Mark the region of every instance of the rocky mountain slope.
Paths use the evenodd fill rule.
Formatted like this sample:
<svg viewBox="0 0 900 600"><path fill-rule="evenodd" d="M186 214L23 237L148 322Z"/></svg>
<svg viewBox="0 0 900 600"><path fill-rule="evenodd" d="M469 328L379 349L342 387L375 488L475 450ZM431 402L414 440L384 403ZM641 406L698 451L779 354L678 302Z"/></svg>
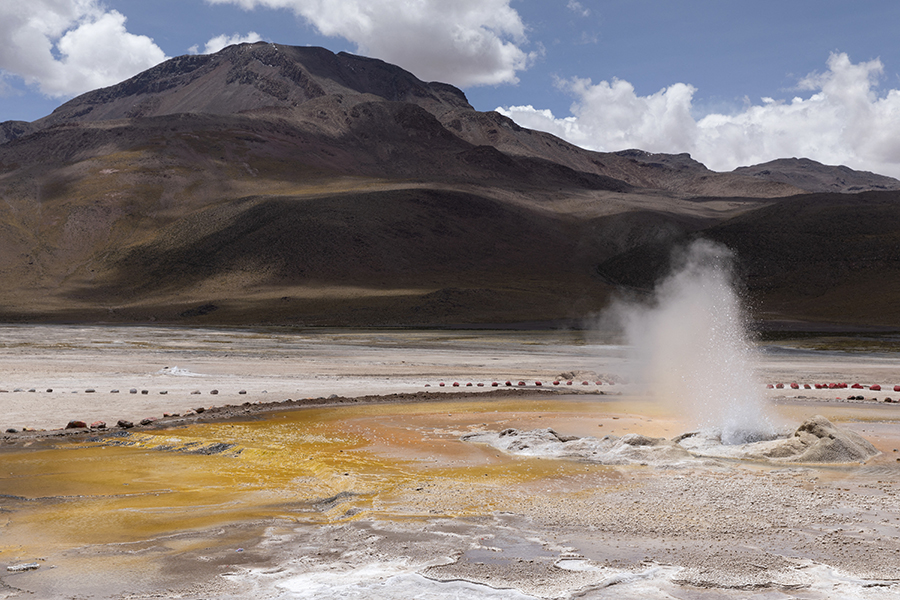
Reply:
<svg viewBox="0 0 900 600"><path fill-rule="evenodd" d="M324 50L257 43L229 47L214 55L175 58L122 83L75 98L38 122L0 122L0 275L7 284L0 292L0 319L205 323L288 323L322 325L420 325L578 320L602 309L618 288L651 286L670 247L698 235L719 239L737 250L757 314L770 318L814 319L858 324L895 325L900 317L887 309L899 284L892 229L900 181L806 161L781 161L719 174L684 155L662 155L633 150L614 153L588 152L545 133L525 129L499 114L474 111L461 91L444 84L423 82L398 67L376 60ZM884 306L852 302L859 277L841 277L860 270L884 290ZM868 226L846 226L862 213ZM829 191L856 193L807 195Z"/></svg>

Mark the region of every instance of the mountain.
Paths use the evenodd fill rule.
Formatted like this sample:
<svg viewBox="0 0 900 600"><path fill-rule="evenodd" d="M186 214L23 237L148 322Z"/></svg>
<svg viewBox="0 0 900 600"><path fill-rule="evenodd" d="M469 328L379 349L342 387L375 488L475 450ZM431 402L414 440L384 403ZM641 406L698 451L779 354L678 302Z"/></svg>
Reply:
<svg viewBox="0 0 900 600"><path fill-rule="evenodd" d="M855 171L845 166L827 166L806 158L789 158L776 160L757 165L735 169L734 173L746 176L756 177L768 181L775 181L795 186L809 192L829 192L852 193L876 190L900 190L900 180L868 172Z"/></svg>
<svg viewBox="0 0 900 600"><path fill-rule="evenodd" d="M117 85L78 96L37 122L0 122L0 277L0 316L3 320L154 321L191 324L432 325L579 320L600 310L620 288L649 288L670 248L696 236L713 237L737 249L758 314L767 318L821 320L858 325L897 325L900 315L849 300L833 311L834 297L851 298L859 282L836 275L866 266L866 278L878 280L888 307L900 280L892 252L866 255L871 248L890 248L896 241L883 224L894 222L899 181L810 162L780 161L727 173L713 172L687 155L651 154L636 149L606 154L584 150L546 133L525 129L498 113L474 111L462 91L446 84L422 81L400 68L378 60L314 48L258 43L232 46L216 54L174 58ZM872 227L865 233L847 225L864 212ZM797 288L806 276L825 283Z"/></svg>

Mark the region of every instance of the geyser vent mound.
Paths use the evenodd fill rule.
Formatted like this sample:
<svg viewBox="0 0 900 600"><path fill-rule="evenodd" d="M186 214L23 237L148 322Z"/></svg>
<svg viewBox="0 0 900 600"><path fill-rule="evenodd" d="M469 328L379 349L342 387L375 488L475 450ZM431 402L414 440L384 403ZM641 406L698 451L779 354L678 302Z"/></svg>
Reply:
<svg viewBox="0 0 900 600"><path fill-rule="evenodd" d="M482 443L512 455L569 459L611 465L641 464L667 468L705 465L715 458L758 460L783 463L839 463L862 462L878 454L874 446L855 432L837 427L822 416L816 416L804 422L795 430L774 438L740 444L723 444L720 433L706 432L695 432L682 435L670 440L648 437L634 432L621 437L611 435L600 438L561 435L551 429L524 431L509 429L498 432L479 432L462 436L463 441Z"/></svg>
<svg viewBox="0 0 900 600"><path fill-rule="evenodd" d="M860 435L847 429L837 427L823 416L817 415L805 421L795 430L774 438L734 445L724 444L717 434L704 432L689 434L676 438L679 445L698 456L731 458L799 463L839 463L862 462L878 454L878 450Z"/></svg>

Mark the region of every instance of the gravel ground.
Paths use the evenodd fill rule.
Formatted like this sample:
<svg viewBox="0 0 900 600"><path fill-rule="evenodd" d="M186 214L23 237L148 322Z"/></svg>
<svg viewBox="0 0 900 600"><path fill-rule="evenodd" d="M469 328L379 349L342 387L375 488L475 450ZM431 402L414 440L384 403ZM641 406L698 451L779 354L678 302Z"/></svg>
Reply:
<svg viewBox="0 0 900 600"><path fill-rule="evenodd" d="M8 544L22 507L31 511L33 500L5 501L7 543L0 550L8 565L37 559L40 569L6 574L0 597L199 598L634 598L700 600L716 598L802 599L900 597L900 453L900 407L867 390L865 401L846 401L847 391L772 388L766 392L781 419L795 423L819 413L873 442L880 454L859 465L790 465L722 458L682 463L591 465L572 458L513 457L460 438L473 432L550 427L566 435L639 434L672 439L688 425L659 413L617 379L622 360L615 348L573 342L566 334L372 333L284 336L237 332L55 328L36 337L29 328L13 328L0 336L0 404L17 433L5 433L3 448L10 452L55 447L63 441L75 452L99 431L60 428L70 419L158 418L135 432L182 435L211 423L263 422L284 411L305 406L344 412L334 431L371 437L368 465L401 457L410 462L395 483L378 490L378 471L328 474L346 491L307 505L286 499L278 516L151 537L129 544L75 544L43 556L25 555ZM761 376L772 383L844 381L891 384L900 379L893 356L790 352L765 355ZM615 381L565 398L534 384L566 374ZM484 382L525 379L527 387L453 397L450 382ZM444 402L468 399L523 409L450 414ZM580 415L563 407L589 400L603 406ZM83 497L42 498L66 508ZM410 401L435 407L410 413ZM41 534L47 543L57 534L49 525ZM360 413L357 408L379 404L385 409ZM127 394L131 385L149 394Z"/></svg>

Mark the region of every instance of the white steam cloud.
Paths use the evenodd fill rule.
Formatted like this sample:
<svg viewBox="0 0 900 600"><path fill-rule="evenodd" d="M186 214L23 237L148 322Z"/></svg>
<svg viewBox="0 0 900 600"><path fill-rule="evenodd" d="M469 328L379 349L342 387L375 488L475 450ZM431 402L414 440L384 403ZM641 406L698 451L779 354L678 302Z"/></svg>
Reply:
<svg viewBox="0 0 900 600"><path fill-rule="evenodd" d="M724 171L785 157L807 157L826 164L840 164L900 178L900 89L878 94L877 83L884 66L879 59L854 65L846 53L834 53L827 60L827 71L809 75L798 82L798 88L809 96L782 100L766 98L733 114L710 114L698 119L694 115L693 97L697 90L689 84L677 83L648 96L638 96L632 85L623 79L594 84L588 79L563 80L559 85L575 97L570 116L561 118L532 106L514 106L496 109L525 127L546 131L587 149L608 151L637 148L653 152L679 153L686 152L712 169Z"/></svg>
<svg viewBox="0 0 900 600"><path fill-rule="evenodd" d="M28 85L37 87L43 94L53 97L69 96L117 83L165 60L165 54L149 37L130 33L125 28L126 19L120 12L105 9L98 0L30 0L26 2L0 1L0 76L18 75Z"/></svg>
<svg viewBox="0 0 900 600"><path fill-rule="evenodd" d="M675 257L673 272L657 285L651 302L647 304L616 302L610 310L623 329L634 361L639 367L640 377L656 397L667 403L679 414L692 420L694 426L719 433L724 444L737 444L771 437L775 430L767 415L761 387L754 374L754 355L745 333L745 317L741 303L733 287L730 251L724 246L701 240L693 243L683 254Z"/></svg>
<svg viewBox="0 0 900 600"><path fill-rule="evenodd" d="M399 65L425 80L438 80L463 87L518 82L517 72L526 68L535 56L521 48L527 43L524 24L519 15L510 5L510 0L419 0L415 3L404 0L381 0L374 2L367 0L206 0L213 4L233 4L249 10L259 7L290 10L311 24L324 36L341 37L355 44L359 53Z"/></svg>

